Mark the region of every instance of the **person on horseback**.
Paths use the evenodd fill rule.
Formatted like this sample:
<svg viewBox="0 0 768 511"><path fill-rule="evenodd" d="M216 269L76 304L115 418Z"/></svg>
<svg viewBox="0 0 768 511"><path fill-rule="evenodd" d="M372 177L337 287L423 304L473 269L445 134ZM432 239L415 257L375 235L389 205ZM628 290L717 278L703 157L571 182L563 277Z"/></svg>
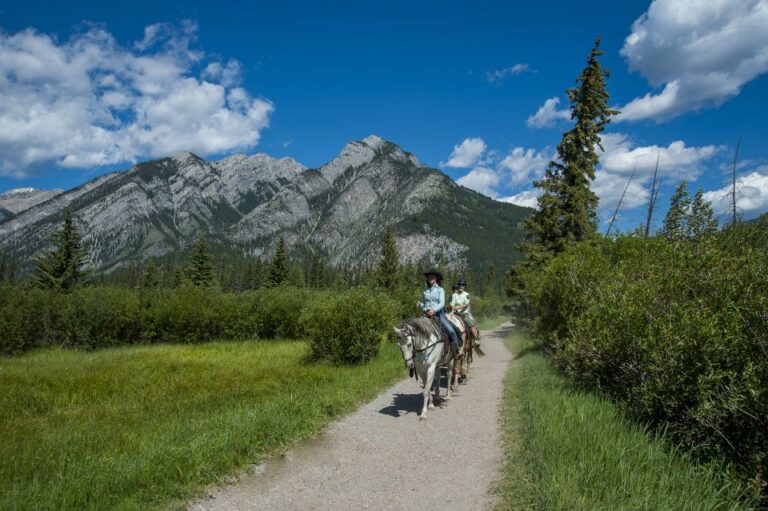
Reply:
<svg viewBox="0 0 768 511"><path fill-rule="evenodd" d="M437 317L440 326L447 334L457 353L462 353L462 343L461 338L454 326L447 318L445 312L445 292L441 285L443 278L442 274L435 269L431 269L424 273L427 286L423 293L422 301L418 302L417 306L426 317L433 318Z"/></svg>
<svg viewBox="0 0 768 511"><path fill-rule="evenodd" d="M473 336L475 340L474 345L479 347L480 336L477 327L477 322L473 315L472 315L470 303L470 296L468 292L466 292L466 281L462 277L456 285L457 289L452 295L450 304L453 311L461 315L464 320L466 325L471 329Z"/></svg>

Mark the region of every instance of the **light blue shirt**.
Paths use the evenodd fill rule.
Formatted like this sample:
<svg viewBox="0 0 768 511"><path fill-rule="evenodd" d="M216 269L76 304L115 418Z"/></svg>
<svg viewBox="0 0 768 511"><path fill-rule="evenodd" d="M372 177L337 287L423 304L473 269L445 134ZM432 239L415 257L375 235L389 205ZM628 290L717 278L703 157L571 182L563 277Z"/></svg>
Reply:
<svg viewBox="0 0 768 511"><path fill-rule="evenodd" d="M435 284L435 286L425 289L423 293L421 310L425 312L430 309L434 309L437 314L445 307L445 292L443 288Z"/></svg>

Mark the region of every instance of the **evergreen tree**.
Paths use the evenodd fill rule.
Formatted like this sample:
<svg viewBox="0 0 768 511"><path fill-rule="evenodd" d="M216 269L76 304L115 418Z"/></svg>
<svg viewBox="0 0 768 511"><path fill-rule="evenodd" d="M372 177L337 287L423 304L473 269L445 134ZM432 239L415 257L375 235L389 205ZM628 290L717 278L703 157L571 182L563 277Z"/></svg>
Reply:
<svg viewBox="0 0 768 511"><path fill-rule="evenodd" d="M394 291L398 283L399 268L400 264L399 260L399 256L392 228L387 226L382 240L381 255L375 274L377 286L390 291Z"/></svg>
<svg viewBox="0 0 768 511"><path fill-rule="evenodd" d="M269 274L269 282L271 286L277 286L285 282L288 277L290 265L290 259L288 250L284 239L281 235L279 239L275 255L272 261Z"/></svg>
<svg viewBox="0 0 768 511"><path fill-rule="evenodd" d="M36 273L33 278L33 282L37 287L52 289L70 290L83 281L87 273L83 269L88 254L81 247L80 239L72 214L71 209L67 207L64 214L64 220L62 228L53 235L52 241L54 246L50 251L43 254L37 259Z"/></svg>
<svg viewBox="0 0 768 511"><path fill-rule="evenodd" d="M312 287L320 289L327 287L327 273L325 265L323 261L320 257L313 257L310 269L309 283Z"/></svg>
<svg viewBox="0 0 768 511"><path fill-rule="evenodd" d="M718 220L714 217L712 208L710 203L704 199L702 190L699 188L696 193L691 206L690 216L688 218L688 232L690 236L697 239L701 237L713 235L717 232L718 226Z"/></svg>
<svg viewBox="0 0 768 511"><path fill-rule="evenodd" d="M191 256L187 268L187 274L190 281L193 285L200 287L208 287L214 285L215 281L215 270L213 262L213 258L209 251L208 245L204 237L201 235L193 248Z"/></svg>
<svg viewBox="0 0 768 511"><path fill-rule="evenodd" d="M306 287L306 282L303 269L300 265L290 264L288 274L285 281L288 285L296 287Z"/></svg>
<svg viewBox="0 0 768 511"><path fill-rule="evenodd" d="M491 263L489 267L483 292L484 296L489 298L492 297L497 296L497 277L495 264Z"/></svg>
<svg viewBox="0 0 768 511"><path fill-rule="evenodd" d="M685 239L688 234L688 227L687 223L691 201L689 193L687 189L687 181L683 180L677 186L671 200L670 207L664 220L664 225L662 231L663 236L672 241L679 241Z"/></svg>
<svg viewBox="0 0 768 511"><path fill-rule="evenodd" d="M528 249L530 259L537 262L563 250L569 242L585 240L595 236L597 223L596 211L598 199L589 184L595 177L595 171L599 161L597 148L601 149L600 134L610 121L610 117L620 112L608 106L608 93L606 89L606 79L610 73L600 65L598 58L602 53L599 49L601 39L597 38L586 65L577 79L577 87L567 90L574 127L566 132L557 148L557 159L549 163L543 180L535 181L533 185L544 192L538 199L538 208L526 222L527 233L534 243Z"/></svg>
<svg viewBox="0 0 768 511"><path fill-rule="evenodd" d="M161 275L160 271L156 265L150 260L145 266L143 275L142 280L141 287L147 289L151 289L159 287L161 283Z"/></svg>
<svg viewBox="0 0 768 511"><path fill-rule="evenodd" d="M5 284L6 282L7 265L5 253L0 253L0 285Z"/></svg>

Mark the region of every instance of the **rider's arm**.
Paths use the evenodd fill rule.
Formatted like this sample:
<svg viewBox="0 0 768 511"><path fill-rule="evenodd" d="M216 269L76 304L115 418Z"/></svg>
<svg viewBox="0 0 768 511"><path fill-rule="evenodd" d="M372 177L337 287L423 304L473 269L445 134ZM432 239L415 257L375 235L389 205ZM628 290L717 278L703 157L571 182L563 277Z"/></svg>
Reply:
<svg viewBox="0 0 768 511"><path fill-rule="evenodd" d="M438 297L439 301L438 303L434 308L435 312L438 313L444 308L445 304L445 293L442 287L438 287Z"/></svg>

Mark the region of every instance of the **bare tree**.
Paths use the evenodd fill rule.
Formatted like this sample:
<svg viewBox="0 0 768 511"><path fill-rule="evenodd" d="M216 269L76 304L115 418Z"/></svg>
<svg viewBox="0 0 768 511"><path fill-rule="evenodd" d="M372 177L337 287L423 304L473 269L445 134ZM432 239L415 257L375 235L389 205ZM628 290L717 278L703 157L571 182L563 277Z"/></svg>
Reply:
<svg viewBox="0 0 768 511"><path fill-rule="evenodd" d="M736 189L736 185L737 163L739 150L741 141L741 136L737 143L735 150L732 171L732 186L731 195L732 217L732 225L735 225L737 222L737 210Z"/></svg>
<svg viewBox="0 0 768 511"><path fill-rule="evenodd" d="M658 179L658 175L659 161L660 156L657 152L657 159L654 171L653 179L651 189L650 198L644 236L648 237L649 235L653 212L655 207L656 199L657 199L660 187L660 183Z"/></svg>
<svg viewBox="0 0 768 511"><path fill-rule="evenodd" d="M606 232L606 236L608 236L620 210L623 200L628 189L632 181L638 166L635 166L631 175L621 195Z"/></svg>

